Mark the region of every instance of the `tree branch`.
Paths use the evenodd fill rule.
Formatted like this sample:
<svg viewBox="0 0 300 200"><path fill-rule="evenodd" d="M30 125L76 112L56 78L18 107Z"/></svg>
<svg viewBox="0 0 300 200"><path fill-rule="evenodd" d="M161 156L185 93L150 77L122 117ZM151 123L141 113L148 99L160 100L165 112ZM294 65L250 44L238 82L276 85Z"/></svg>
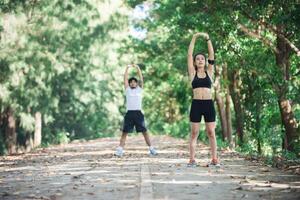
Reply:
<svg viewBox="0 0 300 200"><path fill-rule="evenodd" d="M242 14L252 22L252 23L257 24L258 24L264 27L278 36L282 38L297 55L298 56L300 56L300 50L291 42L288 39L281 31L276 28L276 26L273 26L261 20L258 20L254 18L246 12L244 11L242 11Z"/></svg>
<svg viewBox="0 0 300 200"><path fill-rule="evenodd" d="M278 37L282 37L282 38L289 46L294 52L295 50L296 55L299 56L300 56L300 50L292 43L285 37L282 35L278 35Z"/></svg>
<svg viewBox="0 0 300 200"><path fill-rule="evenodd" d="M251 30L242 24L240 23L238 23L238 27L245 33L249 36L256 38L263 42L266 46L270 47L270 48L276 53L280 52L278 50L274 45L273 42L263 37L259 34Z"/></svg>

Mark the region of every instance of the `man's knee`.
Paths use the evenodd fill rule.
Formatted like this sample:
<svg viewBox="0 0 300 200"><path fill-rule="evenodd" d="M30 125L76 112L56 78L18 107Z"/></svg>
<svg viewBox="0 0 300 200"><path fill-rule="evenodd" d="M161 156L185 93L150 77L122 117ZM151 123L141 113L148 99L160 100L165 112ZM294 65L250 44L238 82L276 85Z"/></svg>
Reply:
<svg viewBox="0 0 300 200"><path fill-rule="evenodd" d="M144 135L148 135L148 133L149 132L145 131L141 133Z"/></svg>

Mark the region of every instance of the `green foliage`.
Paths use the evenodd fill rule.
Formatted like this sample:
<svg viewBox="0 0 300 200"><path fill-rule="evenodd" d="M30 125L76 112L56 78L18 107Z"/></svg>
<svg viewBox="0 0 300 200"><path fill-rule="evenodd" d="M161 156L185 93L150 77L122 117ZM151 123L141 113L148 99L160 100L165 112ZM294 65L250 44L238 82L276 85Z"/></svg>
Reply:
<svg viewBox="0 0 300 200"><path fill-rule="evenodd" d="M35 124L34 116L37 111L42 113L43 129L42 140L43 146L64 143L80 138L91 139L116 135L122 123L122 114L125 114L123 83L124 66L129 63L142 63L146 66L142 68L145 84L143 107L149 130L156 134L166 134L182 138L189 138L190 126L188 117L192 95L192 90L187 76L186 55L191 36L196 32L208 32L215 49L216 67L221 68L226 62L229 74L239 71L238 90L242 109L245 141L238 149L244 152L269 156L282 153L282 143L285 135L278 105L278 93L275 86L286 87L286 98L291 99L293 111L298 122L300 118L300 100L299 57L292 53L289 58L290 82L282 78L283 72L277 65L272 48L259 40L251 37L241 30L240 25L260 33L262 37L276 45L276 32L270 28L282 24L286 25L281 33L299 48L299 17L300 6L293 1L268 1L254 2L245 0L239 1L213 1L209 0L193 1L147 1L137 0L119 1L73 0L59 1L4 0L0 2L1 21L0 26L0 69L0 108L1 114L9 107L13 109L16 120L19 141L24 141L28 135L33 135ZM128 15L135 8L150 10L143 19L134 19ZM146 38L140 39L129 35L128 30L133 27L137 30L146 31ZM218 145L222 148L228 146L227 142L221 140L221 127L218 119L216 132ZM194 51L208 52L205 41L198 40ZM237 139L234 108L231 104L233 128L233 138ZM0 143L0 152L4 152L5 137L1 134ZM201 129L200 140L207 142L207 135ZM230 80L221 79L222 87L231 85ZM1 133L4 131L3 115L0 119Z"/></svg>
<svg viewBox="0 0 300 200"><path fill-rule="evenodd" d="M240 146L236 148L236 152L237 151L247 154L253 155L257 155L258 153L255 147L255 144L252 142L247 142L249 143L244 143Z"/></svg>
<svg viewBox="0 0 300 200"><path fill-rule="evenodd" d="M170 123L165 123L163 126L163 133L167 134L174 137L183 138L188 138L189 134L190 125L187 119L183 120L181 120L177 123L169 124Z"/></svg>
<svg viewBox="0 0 300 200"><path fill-rule="evenodd" d="M289 151L283 150L282 153L282 155L285 159L290 160L295 160L299 157L293 152L291 152Z"/></svg>
<svg viewBox="0 0 300 200"><path fill-rule="evenodd" d="M55 137L54 144L66 144L70 141L69 136L70 134L67 132L65 132L61 131L63 132L58 132Z"/></svg>
<svg viewBox="0 0 300 200"><path fill-rule="evenodd" d="M217 137L217 145L218 149L223 149L229 146L229 145L228 141L224 141L219 137Z"/></svg>
<svg viewBox="0 0 300 200"><path fill-rule="evenodd" d="M1 2L1 15L5 17L1 18L1 45L2 49L0 55L0 111L3 112L9 105L14 111L14 116L17 121L18 133L21 137L21 132L29 132L32 136L35 125L34 112L41 112L43 116L43 145L46 146L52 143L65 143L72 139L83 138L93 138L113 135L119 127L118 101L120 93L115 81L119 75L119 55L117 51L120 42L127 34L124 30L127 26L127 19L126 8L120 2L110 1L101 2L92 0L76 1L56 1L9 1ZM101 12L109 7L111 12Z"/></svg>

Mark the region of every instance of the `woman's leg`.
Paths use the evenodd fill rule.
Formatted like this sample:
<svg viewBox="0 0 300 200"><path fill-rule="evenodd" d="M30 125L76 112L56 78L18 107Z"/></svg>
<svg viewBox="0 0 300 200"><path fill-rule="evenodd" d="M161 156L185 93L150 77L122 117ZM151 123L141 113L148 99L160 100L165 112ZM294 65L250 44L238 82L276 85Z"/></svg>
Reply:
<svg viewBox="0 0 300 200"><path fill-rule="evenodd" d="M197 142L198 134L199 136L200 123L195 123L191 122L191 132L189 144L190 156L190 162L195 160L195 151Z"/></svg>
<svg viewBox="0 0 300 200"><path fill-rule="evenodd" d="M211 157L213 161L216 160L217 160L217 146L215 132L216 123L214 122L209 122L205 123L206 127L206 131L208 136L211 149Z"/></svg>

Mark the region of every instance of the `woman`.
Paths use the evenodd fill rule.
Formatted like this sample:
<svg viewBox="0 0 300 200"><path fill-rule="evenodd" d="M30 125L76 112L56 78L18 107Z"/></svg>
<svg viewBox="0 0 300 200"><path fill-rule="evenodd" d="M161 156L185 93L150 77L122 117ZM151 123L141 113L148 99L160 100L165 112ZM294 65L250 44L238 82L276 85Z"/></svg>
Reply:
<svg viewBox="0 0 300 200"><path fill-rule="evenodd" d="M214 52L213 48L212 43L207 33L196 33L193 37L191 41L189 46L187 59L188 63L188 71L192 86L193 90L193 98L190 113L191 132L189 144L190 150L190 160L188 164L189 167L193 167L197 166L195 159L195 151L197 140L199 134L200 124L202 116L204 116L206 131L209 138L210 145L211 149L211 162L206 166L219 166L219 162L217 156L217 150L215 132L215 125L216 127L215 119L216 115L212 98L212 93L211 89L212 85L212 80L214 68ZM196 39L202 37L206 40L208 47L208 65L206 70L206 59L205 54L201 53L196 53L193 57L193 52Z"/></svg>

